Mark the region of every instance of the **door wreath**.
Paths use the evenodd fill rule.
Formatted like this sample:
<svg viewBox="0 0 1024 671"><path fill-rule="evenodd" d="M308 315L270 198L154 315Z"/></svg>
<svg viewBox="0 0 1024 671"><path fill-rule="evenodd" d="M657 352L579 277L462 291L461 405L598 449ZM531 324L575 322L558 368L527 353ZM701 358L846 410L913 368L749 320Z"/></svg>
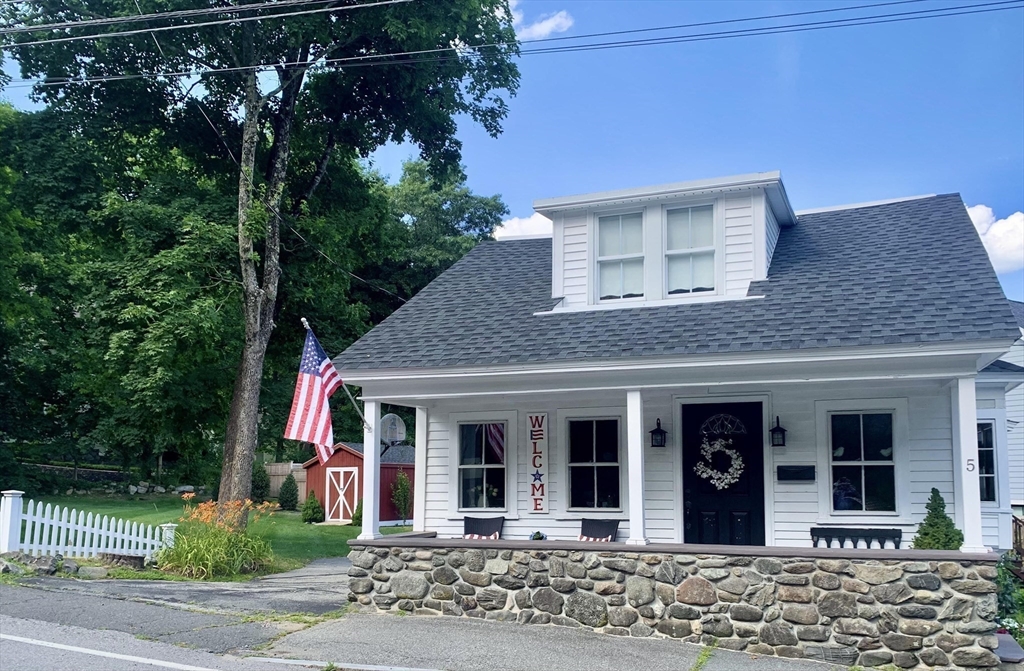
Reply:
<svg viewBox="0 0 1024 671"><path fill-rule="evenodd" d="M743 472L744 464L742 457L737 450L728 447L733 441L719 438L709 443L707 436L705 436L701 448L701 453L704 460L698 462L694 468L695 473L702 478L708 480L719 490L726 489L738 481ZM712 457L715 452L722 452L731 458L730 468L724 473L712 468L710 464Z"/></svg>

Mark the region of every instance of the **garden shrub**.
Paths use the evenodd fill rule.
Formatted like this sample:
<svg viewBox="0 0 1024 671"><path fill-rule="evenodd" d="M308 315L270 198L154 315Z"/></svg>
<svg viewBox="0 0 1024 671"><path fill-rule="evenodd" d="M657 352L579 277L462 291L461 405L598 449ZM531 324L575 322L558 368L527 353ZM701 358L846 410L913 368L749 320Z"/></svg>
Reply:
<svg viewBox="0 0 1024 671"><path fill-rule="evenodd" d="M1008 568L1019 559L1015 552L1011 550L1002 556L997 565L997 574L998 624L1000 633L1008 633L1024 646L1024 583L1015 576Z"/></svg>
<svg viewBox="0 0 1024 671"><path fill-rule="evenodd" d="M289 473L284 480L280 488L278 498L278 502L282 509L293 511L297 509L298 501L298 489L296 481L293 474Z"/></svg>
<svg viewBox="0 0 1024 671"><path fill-rule="evenodd" d="M163 570L194 579L207 580L258 572L273 561L273 553L269 542L246 529L246 521L253 523L276 508L276 504L268 503L255 505L250 501L234 501L221 504L211 501L193 505L194 493L186 493L182 497L185 501L185 513L175 534L174 547L163 549L157 556L158 565Z"/></svg>
<svg viewBox="0 0 1024 671"><path fill-rule="evenodd" d="M352 514L351 523L354 526L361 526L363 522L362 518L363 516L363 504L361 498L357 503L356 507Z"/></svg>
<svg viewBox="0 0 1024 671"><path fill-rule="evenodd" d="M392 502L400 516L404 525L409 516L410 509L412 505L412 492L410 480L403 470L399 469L395 481L391 486Z"/></svg>
<svg viewBox="0 0 1024 671"><path fill-rule="evenodd" d="M324 522L325 516L324 509L317 499L314 492L310 491L302 509L302 522L309 524Z"/></svg>
<svg viewBox="0 0 1024 671"><path fill-rule="evenodd" d="M913 549L959 550L963 542L963 532L956 528L953 521L946 512L946 505L944 499L936 488L932 488L930 497L926 506L927 514L925 519L919 526L917 535L913 541Z"/></svg>
<svg viewBox="0 0 1024 671"><path fill-rule="evenodd" d="M253 469L250 497L252 501L263 503L270 497L270 481L269 476L263 464L254 462Z"/></svg>

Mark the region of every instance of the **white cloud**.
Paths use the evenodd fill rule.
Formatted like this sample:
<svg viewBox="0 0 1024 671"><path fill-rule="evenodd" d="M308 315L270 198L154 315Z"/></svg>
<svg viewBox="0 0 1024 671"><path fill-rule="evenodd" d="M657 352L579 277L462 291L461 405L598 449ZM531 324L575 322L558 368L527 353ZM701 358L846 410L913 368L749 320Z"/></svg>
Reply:
<svg viewBox="0 0 1024 671"><path fill-rule="evenodd" d="M513 24L516 31L516 35L519 40L533 40L546 38L553 34L565 32L574 24L574 19L565 9L552 14L541 15L537 20L527 24L524 19L524 12L518 8L521 0L510 0L509 4L512 12Z"/></svg>
<svg viewBox="0 0 1024 671"><path fill-rule="evenodd" d="M552 224L551 220L538 213L535 213L526 218L516 217L502 222L501 226L495 230L494 235L495 239L502 239L517 236L523 236L528 235L535 236L539 235L552 236Z"/></svg>
<svg viewBox="0 0 1024 671"><path fill-rule="evenodd" d="M1018 211L1005 218L997 220L993 210L985 205L977 205L968 208L968 212L981 238L996 272L1001 274L1015 271L1024 268L1024 212Z"/></svg>

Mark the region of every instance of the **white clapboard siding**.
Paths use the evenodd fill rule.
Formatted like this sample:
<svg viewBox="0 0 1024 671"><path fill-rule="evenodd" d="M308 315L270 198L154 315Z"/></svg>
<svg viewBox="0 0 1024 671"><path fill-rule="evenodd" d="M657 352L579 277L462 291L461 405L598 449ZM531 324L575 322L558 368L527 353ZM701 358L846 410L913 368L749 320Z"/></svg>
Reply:
<svg viewBox="0 0 1024 671"><path fill-rule="evenodd" d="M31 500L25 501L23 508L19 499L13 509L4 511L5 515L11 515L9 523L13 529L21 528L21 535L16 542L18 550L33 556L55 555L59 554L65 557L94 557L102 553L149 557L168 544L172 544L173 532L157 527L91 513Z"/></svg>
<svg viewBox="0 0 1024 671"><path fill-rule="evenodd" d="M562 267L554 271L563 273L562 283L564 300L562 305L569 306L587 305L588 301L587 279L588 275L588 227L586 214L565 215L562 226L563 244L563 256Z"/></svg>
<svg viewBox="0 0 1024 671"><path fill-rule="evenodd" d="M781 229L772 211L771 207L764 207L765 214L766 240L766 261L765 268L769 268L777 244Z"/></svg>
<svg viewBox="0 0 1024 671"><path fill-rule="evenodd" d="M725 294L730 295L746 295L750 283L754 278L754 211L752 194L739 197L733 197L721 200L724 211L725 233Z"/></svg>
<svg viewBox="0 0 1024 671"><path fill-rule="evenodd" d="M1024 384L1006 393L1005 401L1006 407L1006 417L1008 424L1007 449L1008 453L1008 469L1011 506L1024 506ZM1018 340L1002 358L1003 360L1017 365L1024 366L1024 340Z"/></svg>

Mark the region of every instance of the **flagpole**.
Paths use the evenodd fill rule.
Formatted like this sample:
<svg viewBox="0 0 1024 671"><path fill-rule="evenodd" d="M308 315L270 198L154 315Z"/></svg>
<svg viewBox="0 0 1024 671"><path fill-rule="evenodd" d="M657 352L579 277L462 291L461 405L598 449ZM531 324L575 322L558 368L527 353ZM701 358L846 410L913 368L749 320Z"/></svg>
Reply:
<svg viewBox="0 0 1024 671"><path fill-rule="evenodd" d="M364 428L369 429L369 425L366 421L364 416L357 403L346 384L342 380L342 386L361 420ZM302 324L307 331L311 331L310 325L305 317L301 317L300 320Z"/></svg>

